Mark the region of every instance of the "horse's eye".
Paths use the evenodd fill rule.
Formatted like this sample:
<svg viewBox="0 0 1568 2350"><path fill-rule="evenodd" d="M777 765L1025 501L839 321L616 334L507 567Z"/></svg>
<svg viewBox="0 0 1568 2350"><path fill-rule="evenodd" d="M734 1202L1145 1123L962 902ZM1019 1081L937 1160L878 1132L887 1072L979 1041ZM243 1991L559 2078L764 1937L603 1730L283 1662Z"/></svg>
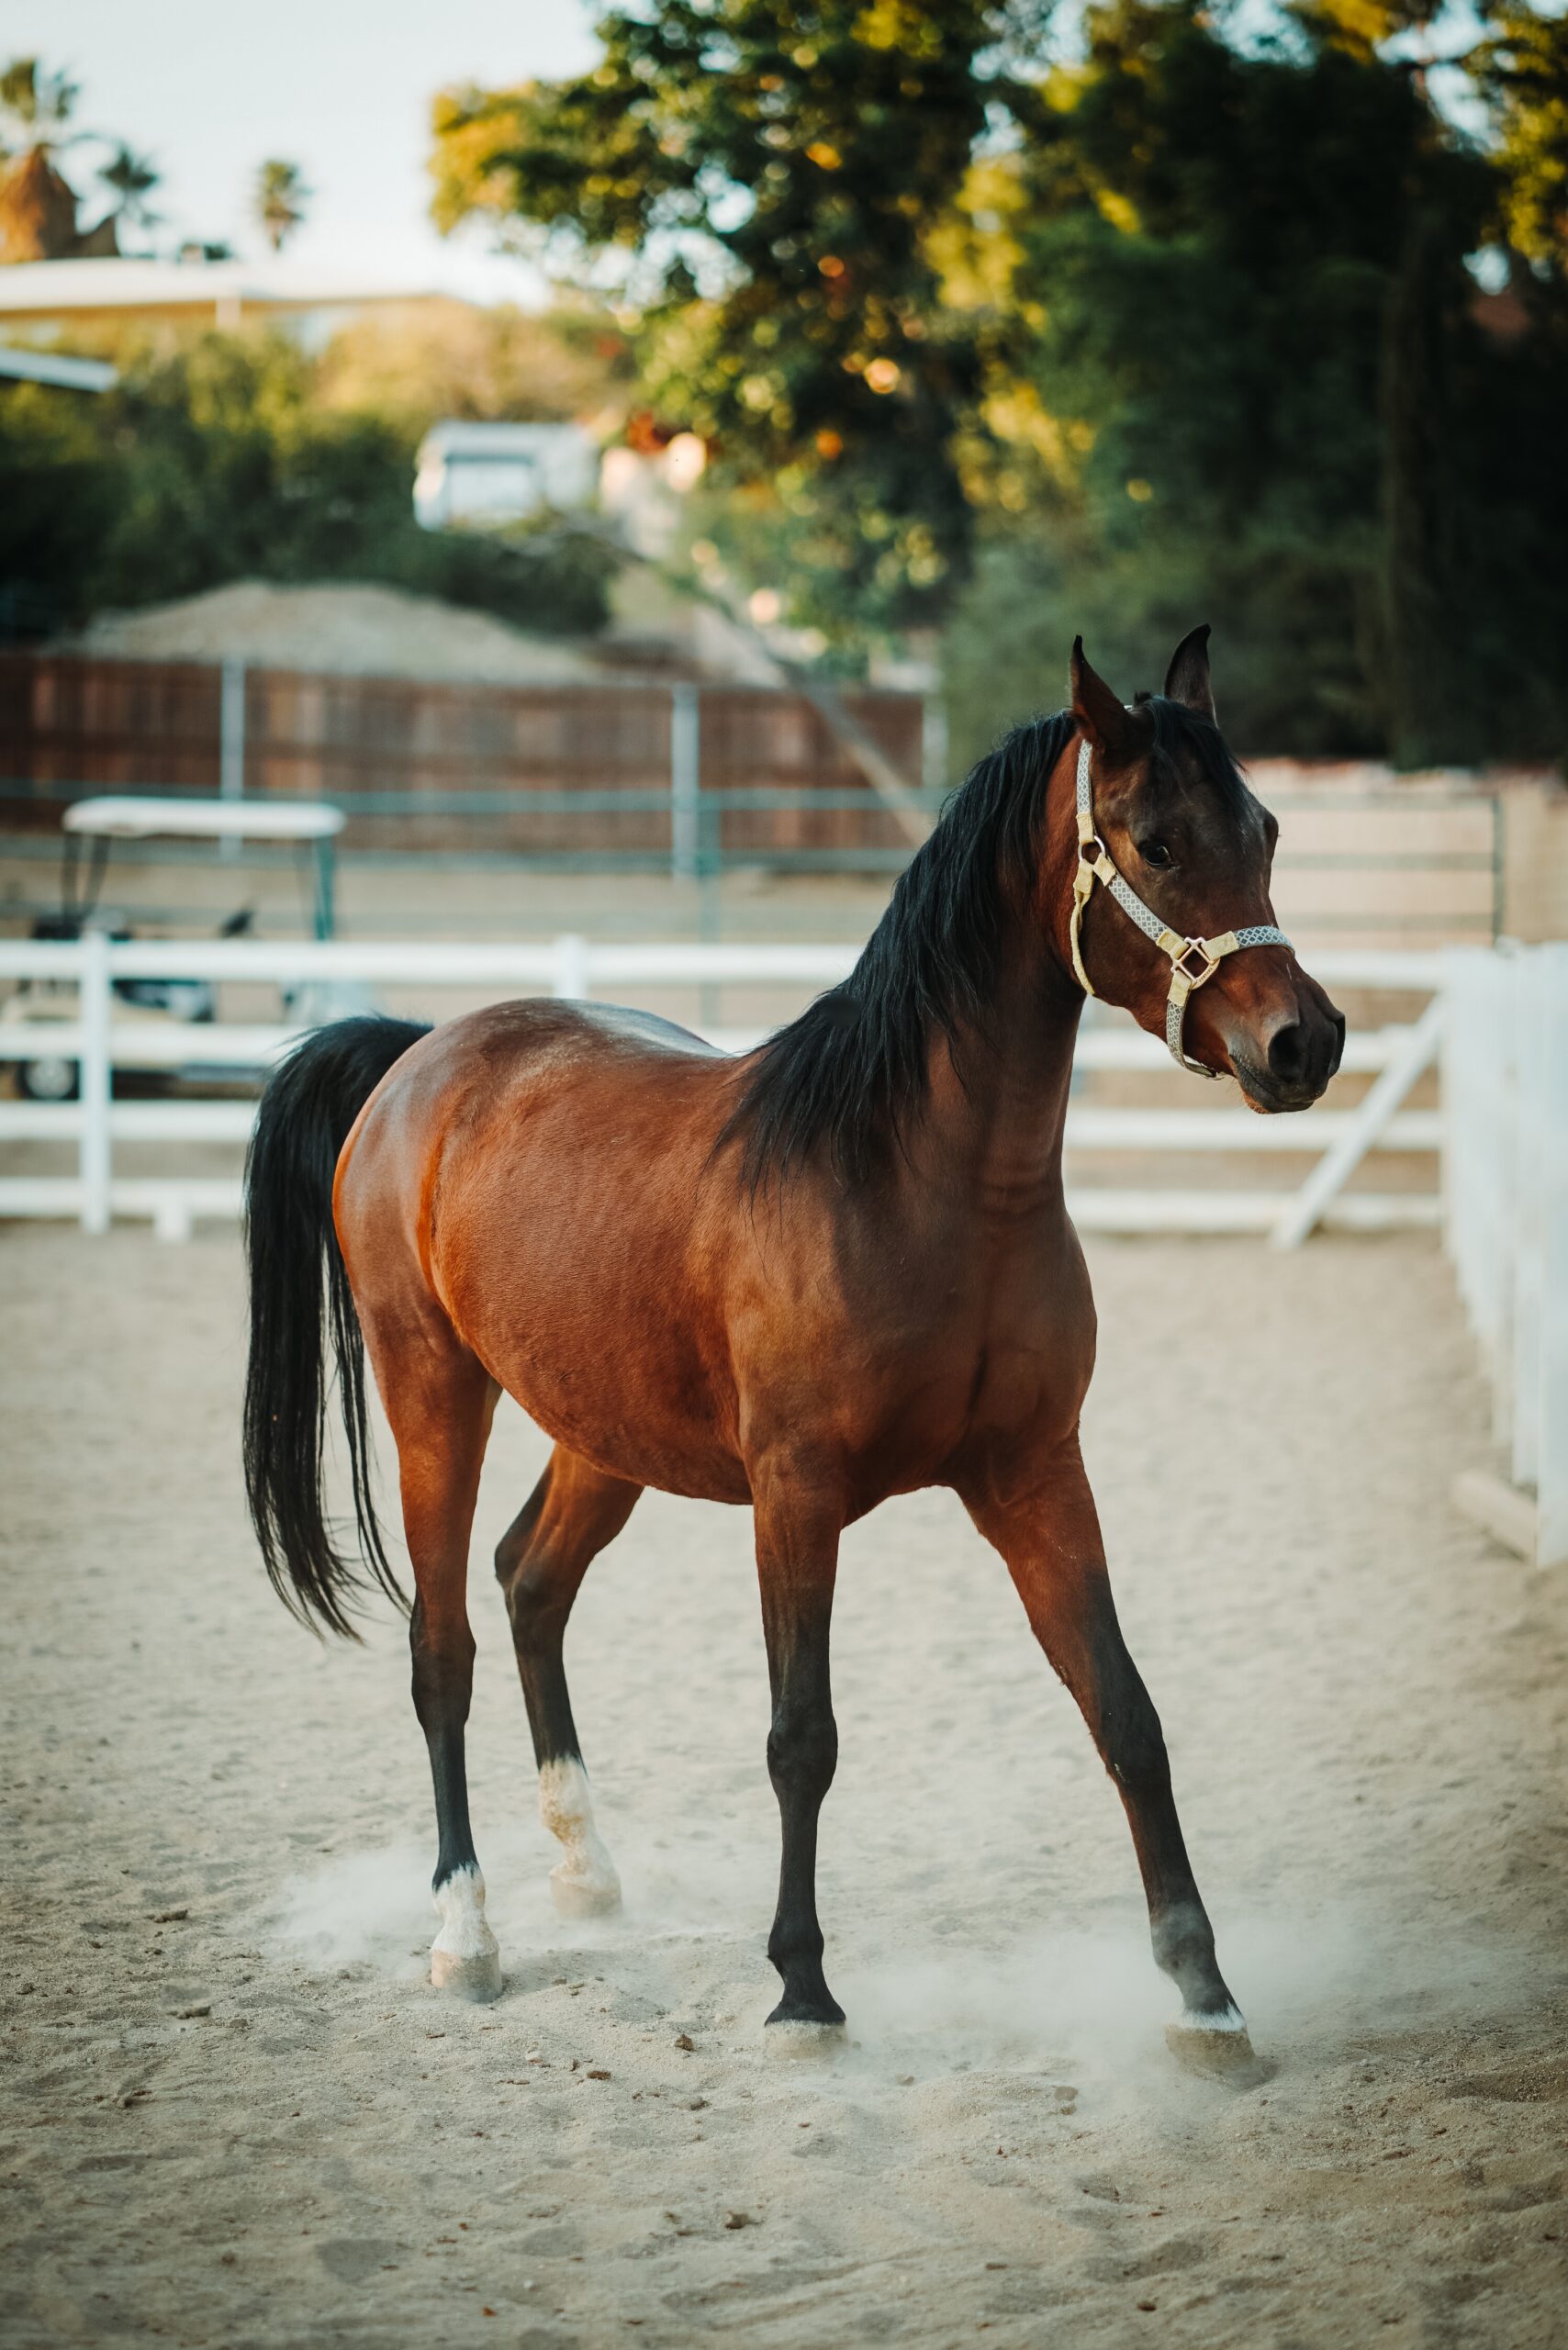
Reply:
<svg viewBox="0 0 1568 2350"><path fill-rule="evenodd" d="M1137 842L1137 846L1139 856L1146 865L1156 868L1167 867L1171 863L1170 853L1165 844L1158 839L1148 838Z"/></svg>

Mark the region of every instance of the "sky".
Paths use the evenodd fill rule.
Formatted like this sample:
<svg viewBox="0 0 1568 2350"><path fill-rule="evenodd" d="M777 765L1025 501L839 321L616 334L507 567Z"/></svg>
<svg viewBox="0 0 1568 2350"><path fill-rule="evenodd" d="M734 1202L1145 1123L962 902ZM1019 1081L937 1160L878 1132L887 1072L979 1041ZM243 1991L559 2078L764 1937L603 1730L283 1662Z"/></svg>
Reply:
<svg viewBox="0 0 1568 2350"><path fill-rule="evenodd" d="M164 177L153 203L165 217L157 242L172 246L182 235L228 242L247 257L264 250L246 211L250 183L264 157L297 162L315 194L306 225L287 249L302 266L375 284L441 288L484 300L539 300L542 284L523 262L494 254L482 228L442 240L428 220L428 105L435 89L465 79L497 85L580 71L597 53L590 28L596 10L582 0L264 0L261 6L214 6L214 0L0 0L0 55L37 54L49 68L64 67L82 87L75 119L150 155ZM65 156L66 173L84 191L87 148Z"/></svg>

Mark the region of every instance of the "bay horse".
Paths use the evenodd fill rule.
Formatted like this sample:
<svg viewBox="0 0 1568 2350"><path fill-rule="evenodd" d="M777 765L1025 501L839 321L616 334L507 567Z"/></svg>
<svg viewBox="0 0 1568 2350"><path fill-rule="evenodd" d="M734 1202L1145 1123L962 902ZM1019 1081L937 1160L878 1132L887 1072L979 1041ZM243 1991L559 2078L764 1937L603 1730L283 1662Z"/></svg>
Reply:
<svg viewBox="0 0 1568 2350"><path fill-rule="evenodd" d="M1204 628L1177 648L1162 691L1126 707L1073 646L1070 708L1019 727L970 773L905 871L853 973L754 1052L731 1058L654 1015L544 999L502 1003L435 1027L364 1016L308 1037L266 1087L247 1168L252 1337L243 1427L249 1503L271 1580L297 1614L343 1634L367 1570L398 1597L370 1497L364 1350L396 1440L409 1560L413 1703L428 1745L439 1836L431 1980L471 1998L494 1998L502 1979L469 1821L464 1743L475 1651L465 1596L472 1520L493 1409L505 1390L554 1442L547 1468L496 1552L538 1765L542 1818L564 1848L553 1890L567 1913L614 1908L620 1885L596 1829L562 1661L568 1614L591 1560L623 1528L644 1488L752 1507L772 1706L766 1758L781 1814L782 1865L768 1956L783 1981L768 2039L822 2041L844 2027L825 1978L814 1885L819 1811L836 1769L828 1644L840 1532L889 1495L946 1484L1005 1561L1039 1644L1077 1702L1125 1806L1146 1891L1155 1959L1182 1996L1171 2045L1196 2063L1251 2060L1182 1841L1159 1718L1121 1635L1078 1431L1096 1346L1092 1288L1063 1196L1061 1148L1076 1029L1086 989L1127 1009L1191 1069L1235 1077L1254 1110L1293 1112L1318 1099L1338 1063L1345 1024L1274 923L1268 890L1277 825L1250 792L1216 725ZM328 1352L336 1356L361 1557L344 1555L324 1515L322 1463Z"/></svg>

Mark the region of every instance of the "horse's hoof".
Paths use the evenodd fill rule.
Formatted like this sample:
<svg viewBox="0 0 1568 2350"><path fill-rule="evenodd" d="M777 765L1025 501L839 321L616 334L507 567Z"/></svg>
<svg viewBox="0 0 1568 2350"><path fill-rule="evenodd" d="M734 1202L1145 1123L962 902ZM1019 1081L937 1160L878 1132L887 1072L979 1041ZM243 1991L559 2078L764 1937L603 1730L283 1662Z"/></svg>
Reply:
<svg viewBox="0 0 1568 2350"><path fill-rule="evenodd" d="M847 2029L844 2021L817 2021L806 2020L769 2018L764 2029L764 2049L770 2057L789 2061L831 2060L848 2045Z"/></svg>
<svg viewBox="0 0 1568 2350"><path fill-rule="evenodd" d="M434 1988L475 2003L488 2003L498 1998L503 1986L498 1950L493 1943L489 1949L460 1953L432 1946L431 1961L431 1981Z"/></svg>
<svg viewBox="0 0 1568 2350"><path fill-rule="evenodd" d="M579 1919L614 1914L622 1908L622 1890L613 1868L592 1872L574 1870L570 1863L561 1863L550 1874L550 1884L554 1908L562 1918Z"/></svg>
<svg viewBox="0 0 1568 2350"><path fill-rule="evenodd" d="M1208 2076L1244 2076L1260 2069L1246 2024L1238 2010L1231 2007L1207 2015L1190 2011L1166 2028L1167 2045L1185 2069Z"/></svg>

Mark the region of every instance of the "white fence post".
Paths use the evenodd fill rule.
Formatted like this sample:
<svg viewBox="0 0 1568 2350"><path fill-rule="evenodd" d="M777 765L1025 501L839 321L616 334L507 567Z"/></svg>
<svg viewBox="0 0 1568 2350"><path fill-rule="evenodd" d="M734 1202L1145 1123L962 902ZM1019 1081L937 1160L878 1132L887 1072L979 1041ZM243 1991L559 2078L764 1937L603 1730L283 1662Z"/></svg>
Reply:
<svg viewBox="0 0 1568 2350"><path fill-rule="evenodd" d="M1510 1397L1512 1409L1511 1474L1516 1485L1537 1485L1540 1470L1540 1375L1541 1343L1546 1313L1542 1297L1546 1174L1542 1150L1541 1114L1544 1107L1545 1072L1542 1064L1548 991L1538 957L1526 954L1515 959L1512 1013L1515 1036L1516 1111L1514 1124L1516 1179L1513 1234Z"/></svg>
<svg viewBox="0 0 1568 2350"><path fill-rule="evenodd" d="M1539 1128L1541 1158L1542 1307L1538 1387L1540 1422L1538 1562L1545 1567L1568 1563L1568 946L1559 945L1539 950L1543 977Z"/></svg>
<svg viewBox="0 0 1568 2350"><path fill-rule="evenodd" d="M112 1074L109 1045L110 1006L110 942L104 931L89 928L82 934L79 990L81 1047L79 1069L80 1135L79 1141L80 1221L83 1231L96 1235L107 1231L110 1222L111 1146L110 1117Z"/></svg>
<svg viewBox="0 0 1568 2350"><path fill-rule="evenodd" d="M578 934L565 934L558 936L554 944L554 970L551 990L556 998L578 1002L587 1000L589 990L587 939Z"/></svg>
<svg viewBox="0 0 1568 2350"><path fill-rule="evenodd" d="M1455 951L1445 958L1450 1014L1444 1062L1445 1215L1448 1247L1492 1386L1494 1439L1507 1452L1510 1483L1479 1471L1460 1479L1454 1493L1460 1507L1541 1566L1568 1563L1568 946L1551 946L1494 952Z"/></svg>

